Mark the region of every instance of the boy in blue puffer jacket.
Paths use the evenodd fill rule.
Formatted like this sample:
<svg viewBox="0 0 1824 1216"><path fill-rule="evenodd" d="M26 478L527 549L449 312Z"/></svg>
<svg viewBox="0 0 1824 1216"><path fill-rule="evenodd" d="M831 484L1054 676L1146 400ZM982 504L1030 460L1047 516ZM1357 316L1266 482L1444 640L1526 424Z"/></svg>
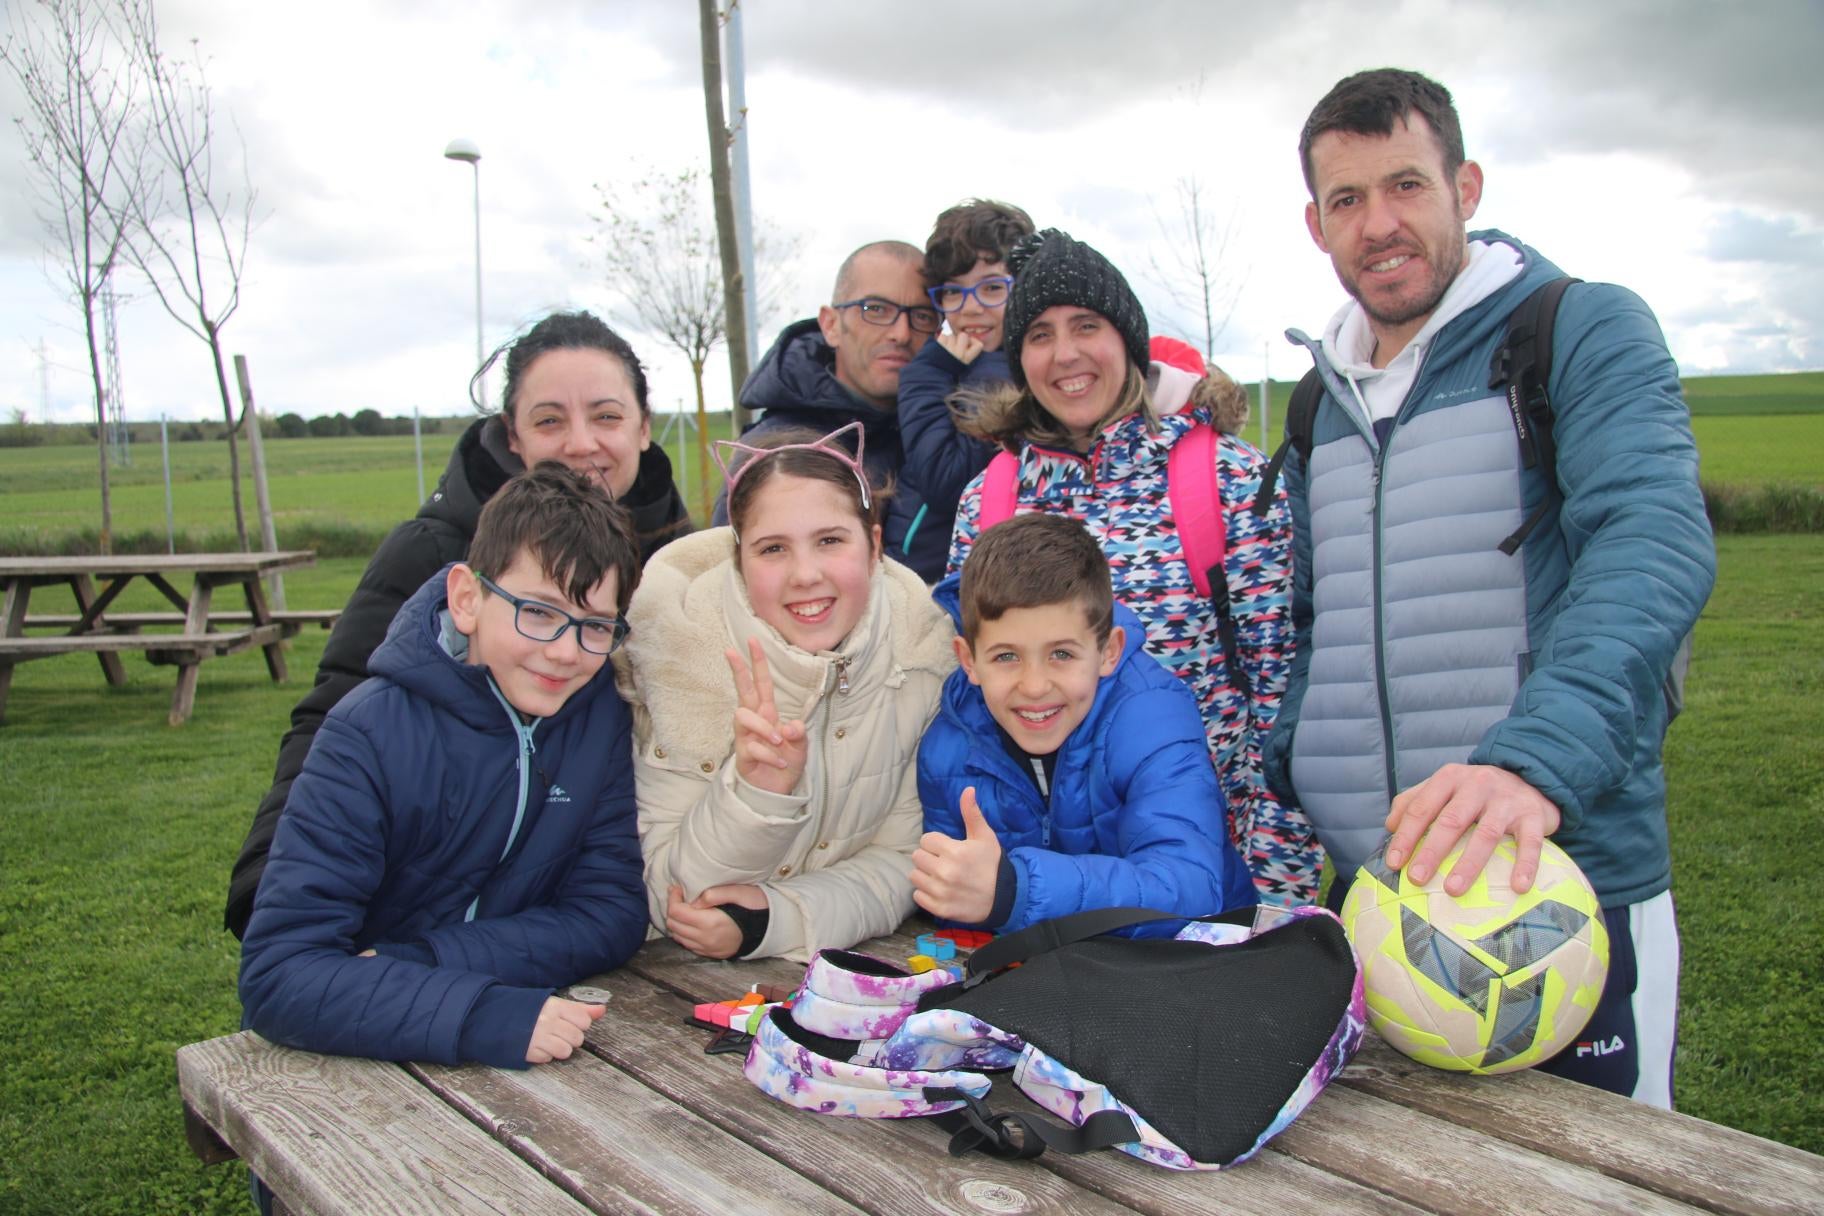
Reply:
<svg viewBox="0 0 1824 1216"><path fill-rule="evenodd" d="M372 676L328 714L292 790L245 937L239 984L246 1025L273 1041L314 1051L389 1059L520 1067L570 1057L604 1007L555 997L553 989L622 964L645 939L646 903L636 825L629 714L603 669L607 655L625 637L624 613L638 578L638 551L627 515L596 483L553 463L509 481L483 509L468 557L434 576L401 609L369 665Z"/></svg>
<svg viewBox="0 0 1824 1216"><path fill-rule="evenodd" d="M959 669L946 682L941 709L921 742L917 774L927 830L914 857L915 901L940 919L1002 932L1095 907L1139 906L1195 918L1255 903L1255 888L1225 831L1224 802L1210 759L1197 703L1187 687L1143 651L1144 630L1129 610L1114 603L1107 561L1094 539L1070 518L1034 513L1014 517L983 532L956 579L941 584L935 594L960 620ZM1146 928L1147 935L1177 931L1170 921Z"/></svg>

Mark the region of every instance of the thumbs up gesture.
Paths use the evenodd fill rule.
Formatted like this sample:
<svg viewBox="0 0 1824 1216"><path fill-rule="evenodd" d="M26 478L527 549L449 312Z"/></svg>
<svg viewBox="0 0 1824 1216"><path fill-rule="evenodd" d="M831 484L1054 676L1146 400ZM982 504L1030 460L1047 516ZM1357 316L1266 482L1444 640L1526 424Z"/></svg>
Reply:
<svg viewBox="0 0 1824 1216"><path fill-rule="evenodd" d="M915 902L926 911L940 918L971 924L982 924L993 910L1002 851L998 838L979 808L974 787L965 788L960 798L960 811L964 836L960 840L935 831L925 832L913 857L912 881Z"/></svg>

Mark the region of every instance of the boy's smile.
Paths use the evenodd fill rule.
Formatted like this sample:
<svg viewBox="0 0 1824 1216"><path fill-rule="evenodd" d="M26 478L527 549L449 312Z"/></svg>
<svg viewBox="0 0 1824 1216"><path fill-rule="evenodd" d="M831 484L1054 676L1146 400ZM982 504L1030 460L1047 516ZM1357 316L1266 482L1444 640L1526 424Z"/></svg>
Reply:
<svg viewBox="0 0 1824 1216"><path fill-rule="evenodd" d="M973 646L960 637L956 641L958 657L971 682L979 686L992 718L1029 754L1046 755L1057 752L1090 711L1100 680L1113 672L1121 656L1125 640L1121 627L1112 628L1105 643L1098 643L1084 607L1074 601L1007 610L998 619L979 622Z"/></svg>
<svg viewBox="0 0 1824 1216"><path fill-rule="evenodd" d="M575 627L567 628L552 641L538 641L524 635L515 623L517 611L513 603L482 588L473 571L461 563L450 572L449 604L456 627L469 638L468 663L486 667L509 705L528 717L550 717L601 668L607 657L582 648ZM511 566L493 580L504 592L553 607L578 617L613 619L617 616L616 575L611 569L592 591L588 604L573 604L530 552L522 550Z"/></svg>

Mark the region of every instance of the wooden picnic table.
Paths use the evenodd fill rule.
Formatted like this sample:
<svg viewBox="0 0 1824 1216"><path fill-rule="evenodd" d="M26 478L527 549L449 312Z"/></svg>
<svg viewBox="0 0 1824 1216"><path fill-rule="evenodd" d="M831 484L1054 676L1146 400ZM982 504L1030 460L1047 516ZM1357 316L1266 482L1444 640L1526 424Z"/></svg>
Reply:
<svg viewBox="0 0 1824 1216"><path fill-rule="evenodd" d="M0 589L4 589L4 607L0 609L0 717L3 721L13 669L18 663L70 653L95 653L107 682L117 686L126 682L120 655L127 651L143 651L151 663L176 665L179 671L168 722L182 724L193 708L200 662L257 646L263 649L269 673L276 683L287 677L282 641L296 633L302 620L295 614L273 614L260 580L267 575L314 564L315 553L304 551L159 555L0 557ZM163 615L141 614L135 621L116 623L108 611L122 591L138 577L157 589L176 608L178 633L139 633L139 625L167 623ZM28 609L34 588L66 584L74 594L80 616L30 619ZM212 614L215 589L236 586L244 591L247 613ZM27 636L26 628L50 625L63 631L50 636ZM188 596L173 584L190 581ZM237 628L213 628L226 622Z"/></svg>
<svg viewBox="0 0 1824 1216"><path fill-rule="evenodd" d="M1539 1073L1480 1079L1440 1072L1407 1060L1370 1034L1354 1064L1252 1162L1221 1173L1167 1171L1111 1150L1073 1157L1050 1152L1032 1162L946 1154L947 1137L927 1120L882 1121L816 1116L765 1097L742 1077L740 1055L705 1055L711 1033L686 1024L693 1003L734 998L756 983L795 985L804 968L780 961L710 963L664 942L648 944L623 970L589 981L613 995L577 1057L524 1071L391 1063L330 1057L275 1046L249 1031L187 1046L176 1052L189 1141L206 1162L240 1157L275 1190L279 1210L302 1213L430 1212L887 1213L1255 1213L1272 1216L1312 1213L1817 1213L1824 1210L1824 1158L1685 1115L1664 1112ZM914 950L913 924L860 948L899 961ZM991 1099L995 1108L1032 1109L1003 1078Z"/></svg>

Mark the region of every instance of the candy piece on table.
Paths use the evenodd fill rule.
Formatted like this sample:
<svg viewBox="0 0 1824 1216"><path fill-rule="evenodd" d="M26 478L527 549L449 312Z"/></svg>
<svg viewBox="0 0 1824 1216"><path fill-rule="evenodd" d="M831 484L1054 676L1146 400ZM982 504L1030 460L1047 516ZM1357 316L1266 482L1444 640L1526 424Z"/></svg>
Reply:
<svg viewBox="0 0 1824 1216"><path fill-rule="evenodd" d="M794 992L794 988L788 986L769 984L755 984L752 990L759 994L767 1003L779 1003L788 1000Z"/></svg>
<svg viewBox="0 0 1824 1216"><path fill-rule="evenodd" d="M699 1021L721 1028L728 1028L733 1007L725 1003L705 1003L696 1005L693 1011L693 1017Z"/></svg>
<svg viewBox="0 0 1824 1216"><path fill-rule="evenodd" d="M746 994L735 1002L738 1007L749 1008L765 1003L765 998L757 990Z"/></svg>
<svg viewBox="0 0 1824 1216"><path fill-rule="evenodd" d="M918 974L930 971L936 966L935 960L928 955L921 953L916 953L908 957L908 966L913 973Z"/></svg>

